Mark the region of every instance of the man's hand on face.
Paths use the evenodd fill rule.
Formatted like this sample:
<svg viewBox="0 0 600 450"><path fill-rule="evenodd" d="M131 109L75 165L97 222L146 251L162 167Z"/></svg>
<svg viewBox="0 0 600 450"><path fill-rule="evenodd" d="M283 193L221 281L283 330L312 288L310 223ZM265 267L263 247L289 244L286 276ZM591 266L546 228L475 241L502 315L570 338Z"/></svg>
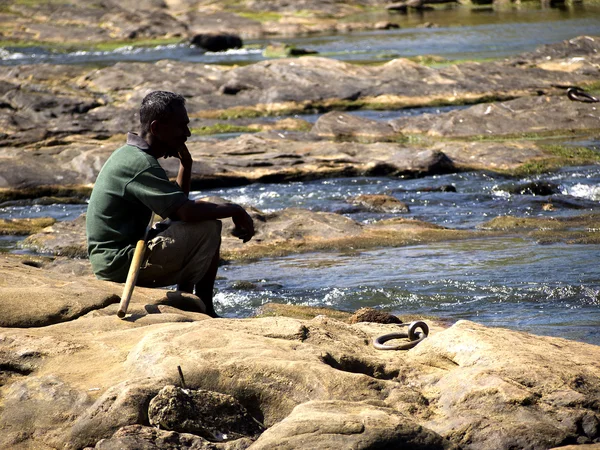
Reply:
<svg viewBox="0 0 600 450"><path fill-rule="evenodd" d="M182 144L181 146L174 150L173 150L172 154L165 155L165 158L169 156L173 156L180 160L181 164L185 167L191 167L193 160L189 151L186 145Z"/></svg>
<svg viewBox="0 0 600 450"><path fill-rule="evenodd" d="M234 236L240 239L245 243L247 242L254 236L255 232L252 218L250 216L242 207L239 207L239 211L231 217L234 224L234 228L231 233Z"/></svg>

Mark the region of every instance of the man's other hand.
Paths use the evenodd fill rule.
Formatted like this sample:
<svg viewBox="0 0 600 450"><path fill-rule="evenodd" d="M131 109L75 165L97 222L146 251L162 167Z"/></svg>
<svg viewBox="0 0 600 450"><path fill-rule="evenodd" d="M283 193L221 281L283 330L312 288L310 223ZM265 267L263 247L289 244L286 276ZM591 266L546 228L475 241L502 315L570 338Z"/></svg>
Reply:
<svg viewBox="0 0 600 450"><path fill-rule="evenodd" d="M234 224L234 228L231 233L234 236L240 239L245 243L249 241L253 237L255 233L253 222L253 220L249 214L240 206L238 206L239 209L237 213L232 216L232 219Z"/></svg>

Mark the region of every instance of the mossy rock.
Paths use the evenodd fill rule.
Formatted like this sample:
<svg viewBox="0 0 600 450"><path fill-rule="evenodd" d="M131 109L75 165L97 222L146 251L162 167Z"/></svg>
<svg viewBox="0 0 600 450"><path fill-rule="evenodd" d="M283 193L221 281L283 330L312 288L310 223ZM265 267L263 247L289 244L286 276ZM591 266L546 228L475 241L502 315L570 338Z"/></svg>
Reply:
<svg viewBox="0 0 600 450"><path fill-rule="evenodd" d="M49 218L45 217L43 218L10 219L0 219L0 235L29 235L38 232L43 229L54 224L57 221L53 218Z"/></svg>

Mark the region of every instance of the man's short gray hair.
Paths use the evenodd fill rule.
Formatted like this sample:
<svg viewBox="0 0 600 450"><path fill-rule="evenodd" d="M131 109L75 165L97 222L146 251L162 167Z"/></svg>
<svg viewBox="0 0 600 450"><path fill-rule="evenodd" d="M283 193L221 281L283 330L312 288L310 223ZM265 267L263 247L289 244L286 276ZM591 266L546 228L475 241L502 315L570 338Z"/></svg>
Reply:
<svg viewBox="0 0 600 450"><path fill-rule="evenodd" d="M154 91L145 96L141 103L140 112L140 119L142 134L145 134L149 132L151 123L156 120L160 120L164 119L174 112L175 109L180 106L185 106L185 98L181 95L166 91Z"/></svg>

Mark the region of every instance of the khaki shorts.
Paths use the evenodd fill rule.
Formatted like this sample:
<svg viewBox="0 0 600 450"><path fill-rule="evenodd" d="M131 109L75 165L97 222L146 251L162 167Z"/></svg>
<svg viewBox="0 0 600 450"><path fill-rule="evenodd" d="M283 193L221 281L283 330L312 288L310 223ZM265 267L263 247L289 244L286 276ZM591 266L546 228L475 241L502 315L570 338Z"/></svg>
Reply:
<svg viewBox="0 0 600 450"><path fill-rule="evenodd" d="M218 219L193 223L187 222L172 222L168 228L149 241L144 260L137 279L137 285L147 287L159 287L180 284L196 284L203 278L211 264L212 260L219 251L221 242L221 223Z"/></svg>

